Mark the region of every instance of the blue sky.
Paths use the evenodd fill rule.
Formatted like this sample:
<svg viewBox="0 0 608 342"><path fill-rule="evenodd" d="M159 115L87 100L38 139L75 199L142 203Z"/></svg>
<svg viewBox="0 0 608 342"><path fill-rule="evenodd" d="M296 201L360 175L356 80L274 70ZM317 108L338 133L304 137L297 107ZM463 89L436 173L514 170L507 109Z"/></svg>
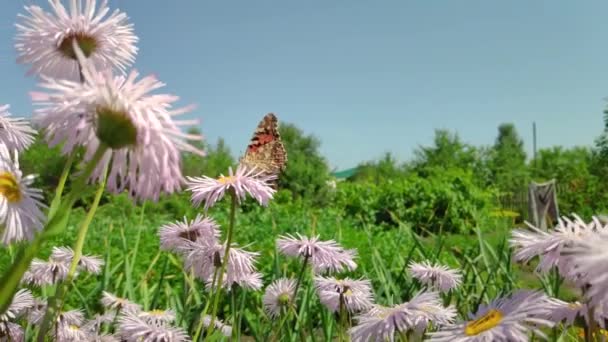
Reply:
<svg viewBox="0 0 608 342"><path fill-rule="evenodd" d="M472 1L338 0L280 1L122 0L110 0L110 6L127 12L140 39L140 49L135 67L145 74L154 73L167 84L166 91L179 95L183 104L195 103L199 107L190 117L200 118L202 132L213 142L224 136L234 154L242 153L259 119L268 112L275 112L282 121L293 123L322 140L321 150L333 167L340 169L354 166L360 161L378 158L386 151L392 152L401 160L407 160L417 146L431 143L435 127L456 130L465 141L475 144L493 144L499 123L513 121L531 152L531 121L537 122L539 147L589 145L602 131L602 113L608 93L608 19L608 1ZM14 115L29 116L32 110L28 92L36 89L35 79L25 77L25 66L15 64L14 23L25 4L34 3L46 6L46 0L4 0L0 5L0 70L2 89L0 103L10 103Z"/></svg>

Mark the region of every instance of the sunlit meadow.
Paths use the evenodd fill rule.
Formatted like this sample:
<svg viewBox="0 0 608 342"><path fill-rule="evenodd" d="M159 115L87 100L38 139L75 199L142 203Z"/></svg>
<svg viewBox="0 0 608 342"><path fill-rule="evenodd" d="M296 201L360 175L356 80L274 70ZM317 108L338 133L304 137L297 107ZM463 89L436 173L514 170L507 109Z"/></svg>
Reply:
<svg viewBox="0 0 608 342"><path fill-rule="evenodd" d="M496 145L488 149L469 147L445 131L437 131L435 146L421 149L414 161L399 167L389 155L379 161L364 163L348 176L331 175L318 152L318 142L291 124L276 125L277 116L260 116L261 122L245 122L256 136L243 158L233 159L220 141L215 147L204 143L194 120L181 120L180 115L196 111L194 107L175 108L178 96L153 75L141 75L135 70L138 38L127 14L92 0L49 1L50 12L29 4L16 18L15 46L19 62L38 83L30 97L36 108L30 121L12 116L9 105L0 105L0 272L0 341L9 341L325 341L604 341L608 314L608 226L601 212L605 206L603 137L594 151L549 149L528 165L513 126L502 125ZM552 178L567 185L559 188L557 199L568 212L542 229L525 221L527 183ZM589 162L570 168L576 152Z"/></svg>

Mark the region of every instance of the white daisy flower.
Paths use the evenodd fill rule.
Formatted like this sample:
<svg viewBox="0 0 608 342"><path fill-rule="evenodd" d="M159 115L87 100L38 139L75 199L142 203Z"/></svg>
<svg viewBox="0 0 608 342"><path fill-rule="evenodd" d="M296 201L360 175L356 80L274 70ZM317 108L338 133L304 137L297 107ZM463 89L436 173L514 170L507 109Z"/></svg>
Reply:
<svg viewBox="0 0 608 342"><path fill-rule="evenodd" d="M545 334L540 330L540 326L552 327L556 323L546 319L556 306L562 306L540 292L528 291L519 291L511 296L497 299L488 305L481 305L475 314L470 314L470 321L450 325L437 332L429 333L429 341L442 342L440 341L479 342L491 341L502 342L524 342L529 340L530 333L546 338Z"/></svg>
<svg viewBox="0 0 608 342"><path fill-rule="evenodd" d="M295 304L294 297L296 285L295 279L281 278L276 280L266 288L263 298L264 309L271 318L277 318L284 312L283 310L287 309Z"/></svg>
<svg viewBox="0 0 608 342"><path fill-rule="evenodd" d="M423 284L441 292L448 292L458 287L462 281L462 276L458 270L451 269L446 266L438 264L433 264L427 260L420 263L413 262L409 264L409 269L412 276Z"/></svg>
<svg viewBox="0 0 608 342"><path fill-rule="evenodd" d="M179 126L197 124L197 120L177 121L172 117L191 111L192 107L176 109L171 108L172 103L178 100L177 96L149 93L165 85L151 75L137 81L138 73L134 70L127 76L114 76L108 71L99 74L84 57L79 48L74 46L83 69L85 83L43 77L40 87L48 89L46 93L33 93L32 98L35 104L42 107L35 110L34 120L45 129L47 140L52 147L63 142L63 153L71 153L77 146L85 146L84 162L90 161L102 143L107 149L90 178L98 181L102 179L106 164L111 163L108 173L107 187L110 192L117 193L127 190L134 199L158 199L161 192L172 193L180 189L184 180L180 169L181 155L184 151L204 155L203 152L188 144L186 140L199 140L203 137L183 133Z"/></svg>
<svg viewBox="0 0 608 342"><path fill-rule="evenodd" d="M13 118L8 110L11 106L7 105L0 105L0 142L6 145L8 150L16 150L20 152L32 145L35 139L34 136L38 133L33 129L31 128L28 122L21 118Z"/></svg>
<svg viewBox="0 0 608 342"><path fill-rule="evenodd" d="M287 256L298 257L311 263L315 273L321 273L326 271L333 272L338 272L356 269L357 265L354 260L356 254L356 250L349 250L345 249L333 240L321 241L317 235L311 238L296 233L297 237L288 234L277 239L277 246L280 252Z"/></svg>
<svg viewBox="0 0 608 342"><path fill-rule="evenodd" d="M102 1L100 6L96 8L96 0L87 0L82 7L82 0L71 0L69 9L65 7L60 0L48 0L53 13L45 12L41 7L33 5L24 7L29 15L19 15L20 23L17 24L16 48L18 53L18 62L24 64L32 64L28 74L42 74L51 77L78 80L80 73L76 54L72 47L72 43L77 43L84 55L94 63L96 67L103 69L110 69L115 68L123 71L134 62L137 51L136 43L138 39L133 32L133 25L128 23L128 18L126 14L116 10L108 16L109 10L106 0Z"/></svg>
<svg viewBox="0 0 608 342"><path fill-rule="evenodd" d="M0 143L0 220L1 240L2 244L7 245L14 242L33 239L35 233L42 229L45 217L41 209L47 207L40 202L43 198L41 190L30 187L34 180L35 176L31 175L23 177L21 170L19 169L18 152L14 151L14 159L12 159L6 145Z"/></svg>
<svg viewBox="0 0 608 342"><path fill-rule="evenodd" d="M29 290L25 289L20 289L14 296L11 303L6 312L0 315L0 337L8 337L9 340L16 341L24 341L24 329L19 325L11 322L19 318L35 305L34 298Z"/></svg>

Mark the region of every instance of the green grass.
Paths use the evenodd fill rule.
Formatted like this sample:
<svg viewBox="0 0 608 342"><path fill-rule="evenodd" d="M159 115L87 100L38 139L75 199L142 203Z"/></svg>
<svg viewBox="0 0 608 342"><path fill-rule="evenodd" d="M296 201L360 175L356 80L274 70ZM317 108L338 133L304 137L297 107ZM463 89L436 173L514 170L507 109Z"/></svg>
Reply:
<svg viewBox="0 0 608 342"><path fill-rule="evenodd" d="M510 220L488 217L482 227L475 227L468 235L448 235L418 236L406 222L393 229L363 224L356 219L344 217L339 211L330 208L316 209L298 204L273 204L267 209L246 205L237 214L235 241L246 249L261 253L256 267L264 274L264 284L268 285L273 279L285 276L296 277L300 266L298 261L277 255L275 241L278 235L298 232L305 235L318 234L324 239L334 239L347 248L358 250L358 269L345 275L352 277L364 277L372 280L376 302L383 305L394 305L408 300L421 288L407 273L408 262L427 260L437 261L462 270L465 282L460 289L445 299L456 305L462 319L481 304L519 288L538 288L542 285L537 276L532 275L530 266L520 266L512 263L508 240L511 228ZM142 305L145 310L170 308L176 311L178 324L193 335L200 313L209 297L201 282L193 279L183 272L181 260L178 256L159 250L158 230L163 224L182 219L181 215L187 215L191 220L199 210L189 207L186 198L181 198L178 205L165 203L134 206L124 197L119 196L99 208L89 230L83 254L102 256L106 263L103 273L97 276L83 274L76 279L67 297L66 308L82 308L88 318L102 311L99 301L103 290L126 297ZM258 340L267 340L276 328L275 324L263 313L261 302L262 293L238 290L233 303L230 296L224 296L219 315L221 319L230 320L232 312L239 312L242 335ZM332 314L322 307L315 295L308 275L303 285L304 294L299 303L299 334L291 334L290 339L323 340L338 336L339 329ZM84 216L84 210L74 210L67 229L60 237L46 244L38 257L47 258L53 246L71 246L75 240L77 226ZM225 230L229 210L223 203L209 212ZM0 271L6 269L12 255L4 254L0 257ZM560 294L570 299L573 295L565 288L560 288ZM42 295L53 289L34 289L35 294Z"/></svg>

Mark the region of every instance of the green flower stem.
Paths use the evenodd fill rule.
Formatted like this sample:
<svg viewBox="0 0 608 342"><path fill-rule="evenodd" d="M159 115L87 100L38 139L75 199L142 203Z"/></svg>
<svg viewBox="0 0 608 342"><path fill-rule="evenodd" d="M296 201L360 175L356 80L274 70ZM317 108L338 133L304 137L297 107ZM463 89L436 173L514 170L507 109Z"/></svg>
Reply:
<svg viewBox="0 0 608 342"><path fill-rule="evenodd" d="M340 292L339 301L339 318L340 324L339 331L339 340L342 341L346 341L345 333L347 329L347 313L346 311L344 295Z"/></svg>
<svg viewBox="0 0 608 342"><path fill-rule="evenodd" d="M199 323L198 325L195 333L193 339L194 342L197 342L200 335L201 334L204 321L204 317L205 317L208 311L211 302L211 298L209 298L206 302L205 306L200 316ZM214 272L212 281L211 286L212 290L215 286L217 281L218 273L219 268L216 268Z"/></svg>
<svg viewBox="0 0 608 342"><path fill-rule="evenodd" d="M100 145L93 158L87 165L84 171L75 182L71 192L67 196L67 201L61 203L53 216L50 216L42 232L36 235L31 244L20 250L14 261L3 275L0 281L0 314L4 313L8 308L24 273L26 272L32 260L40 249L42 245L48 238L57 233L62 231L66 226L70 211L77 198L80 196L88 178L91 174L97 164L101 159L107 148L105 145Z"/></svg>
<svg viewBox="0 0 608 342"><path fill-rule="evenodd" d="M52 217L56 212L61 202L61 199L69 173L72 165L75 158L76 152L74 151L69 155L68 159L60 176L59 182L55 191L55 195L51 203L48 214L48 217Z"/></svg>
<svg viewBox="0 0 608 342"><path fill-rule="evenodd" d="M74 253L68 274L65 280L58 285L57 291L53 297L49 298L47 309L38 333L38 341L43 342L49 327L49 323L53 321L57 313L61 312L64 302L65 295L72 281L82 254L84 243L88 229L97 209L106 184L108 165L105 165L103 173L104 177L99 185L95 195L94 200L85 218L81 223L78 232L77 239L73 247ZM103 152L96 151L96 157L99 152L99 160L105 152L105 148ZM69 201L73 201L72 196L68 195ZM72 204L70 208L74 205Z"/></svg>
<svg viewBox="0 0 608 342"><path fill-rule="evenodd" d="M294 292L293 297L294 306L296 303L297 305L297 297L299 289L303 280L303 277L310 258L308 255L306 255L303 262L301 269L299 273L298 278ZM296 320L294 321L294 325L293 330L295 331L296 327L297 329L297 324L299 320L299 319L296 315Z"/></svg>
<svg viewBox="0 0 608 342"><path fill-rule="evenodd" d="M227 238L224 256L222 262L217 285L217 288L213 305L211 321L207 331L208 331L208 336L213 331L214 327L215 320L219 303L219 299L223 288L223 277L228 263L229 257L229 253L233 237L233 233L235 224L235 220L237 203L237 198L236 194L232 188L230 192L231 196L231 202L230 221L228 229ZM235 329L234 325L232 321L233 329Z"/></svg>

